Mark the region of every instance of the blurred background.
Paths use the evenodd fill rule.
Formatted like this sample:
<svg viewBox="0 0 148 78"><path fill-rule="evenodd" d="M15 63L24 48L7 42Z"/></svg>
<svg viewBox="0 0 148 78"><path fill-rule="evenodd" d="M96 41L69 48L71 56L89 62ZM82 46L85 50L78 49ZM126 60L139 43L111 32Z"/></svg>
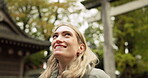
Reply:
<svg viewBox="0 0 148 78"><path fill-rule="evenodd" d="M46 67L46 62L50 54L50 39L52 32L53 27L58 24L62 22L67 22L72 24L78 27L81 32L85 35L87 42L91 49L99 56L100 62L96 67L104 70L104 40L105 42L104 35L104 28L105 30L104 24L102 20L103 10L101 3L101 0L86 0L4 0L5 2L3 6L1 3L0 17L5 16L3 22L0 18L0 33L4 32L5 27L12 31L10 34L4 33L13 38L13 40L5 35L0 34L1 43L0 46L0 56L1 54L0 63L0 78L37 78L40 74ZM111 45L113 50L114 59L112 60L107 59L108 62L113 62L115 70L112 72L115 74L115 78L148 78L148 19L148 0L108 0L107 2L110 4L108 12L110 22L111 30L112 33L110 39L112 43ZM12 61L15 61L17 62L16 59L22 59L18 60L19 64L9 63ZM20 72L12 73L15 66L16 70L20 70ZM4 63L4 59L12 60ZM15 33L15 36L11 35L11 33ZM16 58L13 60L8 58ZM8 67L12 67L11 69ZM3 0L0 1L3 2Z"/></svg>

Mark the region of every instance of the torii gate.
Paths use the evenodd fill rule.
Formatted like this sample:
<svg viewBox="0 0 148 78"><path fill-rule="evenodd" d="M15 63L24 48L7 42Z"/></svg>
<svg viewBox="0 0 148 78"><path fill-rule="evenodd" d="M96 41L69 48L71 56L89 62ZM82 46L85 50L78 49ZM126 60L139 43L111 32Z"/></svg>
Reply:
<svg viewBox="0 0 148 78"><path fill-rule="evenodd" d="M129 2L122 5L120 5L116 7L111 7L110 12L110 16L114 16L129 12L143 7L146 6L148 6L148 0L138 0L130 2ZM92 22L97 21L101 19L101 12L99 11L98 10L97 14L92 16L88 18L86 18L88 22Z"/></svg>
<svg viewBox="0 0 148 78"><path fill-rule="evenodd" d="M113 16L125 13L131 11L133 11L134 10L148 5L148 1L146 0L139 0L130 2L119 6L114 8L113 6L110 10L110 6L108 0L103 0L100 1L100 2L102 5L102 18L104 26L104 63L105 71L109 74L111 78L116 78L115 73L115 67L114 52L112 50L112 43L113 45L112 36L112 27L110 19L110 16ZM97 21L101 19L101 14L99 11L96 16L95 14L94 16L87 19L89 23L90 22ZM96 6L100 4L97 4L95 3L95 4L96 5L91 8L98 7ZM93 5L89 3L88 6L89 6ZM100 0L96 1L98 2ZM109 0L109 1L113 1L111 0Z"/></svg>

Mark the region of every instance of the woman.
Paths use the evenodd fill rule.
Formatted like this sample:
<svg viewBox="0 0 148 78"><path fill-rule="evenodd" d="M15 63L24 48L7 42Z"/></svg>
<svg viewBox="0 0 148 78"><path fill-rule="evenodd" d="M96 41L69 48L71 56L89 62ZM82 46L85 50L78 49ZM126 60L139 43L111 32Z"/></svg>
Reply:
<svg viewBox="0 0 148 78"><path fill-rule="evenodd" d="M52 38L53 38L52 45L52 50L53 52L48 60L48 65L45 71L41 74L39 78L109 78L109 76L103 71L99 69L94 68L98 60L97 56L90 50L86 43L86 41L84 37L76 27L68 24L62 24L58 26L57 26L54 31Z"/></svg>

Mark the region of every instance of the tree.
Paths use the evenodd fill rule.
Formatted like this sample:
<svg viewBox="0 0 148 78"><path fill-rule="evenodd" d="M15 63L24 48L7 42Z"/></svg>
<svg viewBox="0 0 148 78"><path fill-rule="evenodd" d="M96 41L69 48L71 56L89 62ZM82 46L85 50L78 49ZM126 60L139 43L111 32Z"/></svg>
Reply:
<svg viewBox="0 0 148 78"><path fill-rule="evenodd" d="M118 72L119 70L121 74L118 76L121 78L143 78L147 77L148 69L147 70L148 66L147 60L148 60L147 50L148 38L147 39L148 20L147 11L148 7L146 6L142 8L128 13L116 16L115 17L114 25L113 29L114 39L115 46L114 44L115 49L114 47L116 61L116 65ZM90 24L88 28L85 32L86 33L88 33L84 36L88 37L87 40L90 45L94 47L90 47L95 51L102 51L99 49L100 48L95 46L100 46L100 44L95 44L95 40L93 40L93 38L96 39L96 37L100 38L99 37L101 33L96 36L93 35L96 34L97 29L95 29L94 25ZM121 4L132 1L133 0L120 0L122 1L117 1L113 3L112 2L112 6L117 6ZM99 7L98 11L100 9ZM98 23L100 23L99 21Z"/></svg>
<svg viewBox="0 0 148 78"><path fill-rule="evenodd" d="M99 26L97 22L92 22L94 23L90 23L88 28L85 30L84 34L86 38L87 43L88 45L94 53L96 53L99 58L100 61L99 62L97 66L96 67L101 69L105 69L104 68L103 64L104 66L103 61L103 41L105 41L101 38L103 38L103 29L101 28L103 28L100 24Z"/></svg>
<svg viewBox="0 0 148 78"><path fill-rule="evenodd" d="M125 61L126 62L122 62L123 67L127 67L122 70L122 77L125 78L132 78L132 77L136 78L136 76L139 77L144 77L144 72L148 72L147 70L147 65L148 65L146 61L148 55L146 55L147 53L147 49L145 48L148 48L146 45L147 45L148 41L146 37L147 37L147 31L148 25L147 13L148 12L144 11L148 9L147 7L144 7L144 8L136 10L132 12L129 12L129 13L117 16L115 21L114 32L115 33L114 35L116 40L115 43L118 47L117 54L118 55L121 57L123 57L127 55L131 55L121 59ZM121 68L118 60L117 65L117 67ZM131 59L132 57L131 62L127 63L129 61L130 61L130 57ZM121 54L121 55L119 54L120 52ZM120 58L116 59L119 60L119 59ZM124 53L126 52L127 54ZM121 60L120 63L121 65ZM145 46L143 46L144 44ZM128 57L129 59L127 59ZM144 69L145 67L146 69Z"/></svg>
<svg viewBox="0 0 148 78"><path fill-rule="evenodd" d="M9 8L10 13L14 18L22 30L34 37L37 38L47 40L49 40L51 34L52 28L53 28L56 21L56 20L60 19L58 17L59 13L58 10L61 9L67 9L69 7L70 3L65 2L61 3L59 1L57 2L48 2L48 0L7 0L8 6L8 10Z"/></svg>
<svg viewBox="0 0 148 78"><path fill-rule="evenodd" d="M68 9L73 6L73 7L76 5L74 5L76 1L68 0L64 0L66 1L62 2L59 0L55 2L54 1L42 0L6 0L8 7L8 9L10 14L16 22L21 29L32 37L35 38L37 38L43 40L47 40L47 42L50 38L52 33L52 30L56 22L60 20L64 20L62 18L66 16L68 19L67 14L71 14L70 13ZM26 64L27 63L28 63L27 61L29 61L35 66L39 67L39 66L42 62L38 61L41 60L46 56L43 56L43 51L42 51L35 54L31 55L26 58ZM33 59L36 58L38 57L41 59ZM50 52L49 50L48 53Z"/></svg>

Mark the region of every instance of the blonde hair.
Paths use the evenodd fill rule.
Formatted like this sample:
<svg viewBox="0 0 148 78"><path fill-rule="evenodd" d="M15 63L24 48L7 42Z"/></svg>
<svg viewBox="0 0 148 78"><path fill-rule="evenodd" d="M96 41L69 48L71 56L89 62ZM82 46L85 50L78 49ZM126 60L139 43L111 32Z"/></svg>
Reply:
<svg viewBox="0 0 148 78"><path fill-rule="evenodd" d="M79 45L80 44L84 44L85 46L85 51L81 54L68 65L67 66L65 70L65 71L62 72L61 77L62 78L82 78L86 72L87 72L89 67L95 67L96 63L100 60L97 57L90 49L87 45L86 42L84 35L74 26L70 24L61 24L57 26L54 31L56 31L59 27L64 26L70 27L71 28L76 32L76 36L78 40ZM39 78L50 78L51 75L54 70L57 69L58 65L58 62L56 58L51 54L51 55L47 62L48 64L48 65L45 71L41 74Z"/></svg>

